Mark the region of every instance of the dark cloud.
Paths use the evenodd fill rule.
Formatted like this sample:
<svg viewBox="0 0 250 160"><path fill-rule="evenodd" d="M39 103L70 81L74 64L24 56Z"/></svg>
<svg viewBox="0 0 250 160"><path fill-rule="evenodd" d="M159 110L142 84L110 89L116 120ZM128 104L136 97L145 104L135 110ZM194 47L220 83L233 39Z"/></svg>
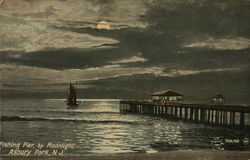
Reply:
<svg viewBox="0 0 250 160"><path fill-rule="evenodd" d="M116 78L107 79L82 83L85 85L91 85L96 87L81 89L78 90L79 96L82 98L125 98L123 99L130 98L134 99L137 98L150 98L150 94L154 91L158 91L166 89L170 89L179 93L183 94L186 102L194 103L209 103L212 97L218 92L222 93L226 99L226 103L231 104L249 104L249 93L250 95L249 89L250 87L248 82L250 81L249 68L247 75L245 71L237 72L231 72L205 73L193 75L186 76L172 77L162 77L160 76L156 77L149 74L129 76L124 76ZM16 90L1 90L2 97L29 98L39 97L48 98L54 97L55 98L64 98L66 90L53 89L55 84L49 90L42 92L38 90L28 90L24 91ZM69 84L65 84L62 88L66 88Z"/></svg>
<svg viewBox="0 0 250 160"><path fill-rule="evenodd" d="M117 50L116 54L114 54L114 53L116 49L103 49L97 50L93 49L93 50L89 49L83 50L85 49L64 49L60 50L49 50L33 52L27 53L17 57L13 56L13 52L12 54L2 54L2 62L9 63L16 63L16 64L32 66L49 68L54 69L69 69L80 68L99 67L108 64L111 60L116 59L120 57L118 49Z"/></svg>
<svg viewBox="0 0 250 160"><path fill-rule="evenodd" d="M89 2L94 6L99 6L98 13L100 15L104 15L110 17L108 16L113 16L114 10L115 10L117 6L115 6L114 1L115 0L88 0L88 2ZM104 19L99 19L102 20Z"/></svg>
<svg viewBox="0 0 250 160"><path fill-rule="evenodd" d="M232 0L221 0L215 1L207 0L201 1L197 0L191 1L168 1L158 0L153 3L149 4L147 12L143 17L142 15L142 20L152 25L150 28L155 33L180 36L185 35L191 35L195 33L195 37L201 34L206 34L209 36L238 36L249 37L249 29L250 17L248 16L250 13L249 9L250 5L249 1L245 0L240 0L236 1Z"/></svg>
<svg viewBox="0 0 250 160"><path fill-rule="evenodd" d="M116 78L97 81L90 84L97 86L96 90L104 90L103 94L111 95L111 97L116 95L111 94L116 90L122 91L118 95L117 93L116 98L150 98L150 94L154 91L154 92L163 90L170 89L183 94L186 102L192 102L209 103L212 97L218 92L222 93L226 98L226 102L233 104L233 103L248 104L250 103L249 97L250 79L250 68L239 72L228 72L208 73L204 73L192 75L175 77L163 77L159 76L157 77L150 75L136 75L132 77L122 77ZM82 90L82 95L89 93ZM119 96L122 94L124 96Z"/></svg>

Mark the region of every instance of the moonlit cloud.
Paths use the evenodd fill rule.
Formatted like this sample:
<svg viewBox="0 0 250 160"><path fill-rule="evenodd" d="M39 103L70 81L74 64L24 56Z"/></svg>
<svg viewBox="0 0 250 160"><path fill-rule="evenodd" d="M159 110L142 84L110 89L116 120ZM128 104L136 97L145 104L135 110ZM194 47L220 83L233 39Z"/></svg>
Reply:
<svg viewBox="0 0 250 160"><path fill-rule="evenodd" d="M161 74L164 68L158 67L150 67L146 68L138 67L134 67L128 68L121 65L109 65L101 67L90 68L84 69L77 69L55 70L51 69L34 67L24 66L19 66L7 64L0 65L2 76L2 86L18 85L23 86L39 85L50 84L59 83L57 84L63 83L67 83L70 81L78 80L79 81L90 81L103 79L112 78L123 76L130 76L138 74L152 74L156 75Z"/></svg>
<svg viewBox="0 0 250 160"><path fill-rule="evenodd" d="M162 76L170 77L185 76L198 74L205 73L209 73L224 72L234 72L239 71L243 68L239 67L235 67L231 68L225 68L211 69L195 70L172 70L169 72L165 72L159 75Z"/></svg>
<svg viewBox="0 0 250 160"><path fill-rule="evenodd" d="M54 84L55 82L58 84L67 83L70 81L75 81L75 80L83 82L93 81L97 80L113 78L123 76L129 76L141 74L151 74L156 76L167 77L174 77L192 75L204 73L229 72L241 71L242 67L226 68L213 69L195 70L171 70L168 72L166 72L164 67L125 67L121 65L109 65L101 67L96 67L84 69L75 69L55 70L51 69L34 67L24 66L20 66L8 64L0 64L1 72L2 87L6 89L6 86L16 86L27 87L31 86L36 85Z"/></svg>
<svg viewBox="0 0 250 160"><path fill-rule="evenodd" d="M112 25L118 24L122 23L123 24L135 26L139 26L143 25L138 19L139 16L144 15L146 11L145 0L129 1L100 1L78 0L63 0L65 1L57 0L37 0L33 1L21 0L4 0L0 7L1 11L0 15L4 15L9 17L9 18L13 17L24 18L32 20L36 19L42 19L46 21L59 21L92 22L96 22L105 21L112 22Z"/></svg>
<svg viewBox="0 0 250 160"><path fill-rule="evenodd" d="M144 62L148 60L146 59L141 57L135 56L133 56L129 58L119 59L121 60L117 60L110 62L113 64L122 64L129 63Z"/></svg>
<svg viewBox="0 0 250 160"><path fill-rule="evenodd" d="M52 49L75 48L84 48L99 47L97 46L104 47L101 45L107 44L111 44L118 43L118 41L110 38L98 37L87 34L81 34L73 32L67 31L63 31L56 29L50 27L40 22L36 22L30 21L32 22L20 23L19 22L15 23L15 22L4 24L0 31L1 42L0 47L0 51L9 50L21 51L30 52L42 50L47 49Z"/></svg>
<svg viewBox="0 0 250 160"><path fill-rule="evenodd" d="M0 15L1 19L0 24L0 51L5 51L9 50L29 52L37 51L45 49L81 48L89 48L101 46L105 44L112 44L120 42L114 39L109 38L92 36L88 34L83 34L62 30L52 26L64 26L73 27L77 26L81 28L89 27L93 28L102 29L122 28L125 26L135 26L139 27L144 25L138 19L139 16L145 13L146 9L143 5L143 1L138 1L135 3L131 1L125 1L119 2L113 1L102 3L102 2L83 0L67 0L63 1L59 0L38 0L34 1L20 0L3 0L0 7ZM132 8L127 8L128 4ZM75 22L71 24L68 22Z"/></svg>
<svg viewBox="0 0 250 160"><path fill-rule="evenodd" d="M189 44L184 45L184 47L193 48L208 48L220 50L240 50L248 48L250 48L250 39L242 38L236 38L234 39L212 39L200 42L197 42Z"/></svg>

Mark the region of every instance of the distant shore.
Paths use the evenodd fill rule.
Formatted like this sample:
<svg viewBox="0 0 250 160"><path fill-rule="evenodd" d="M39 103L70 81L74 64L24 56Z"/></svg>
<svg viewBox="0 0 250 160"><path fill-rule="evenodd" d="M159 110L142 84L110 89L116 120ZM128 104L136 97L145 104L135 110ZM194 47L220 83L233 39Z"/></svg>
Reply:
<svg viewBox="0 0 250 160"><path fill-rule="evenodd" d="M5 156L0 158L1 160L1 158L5 160L219 160L250 160L250 151L228 151L208 150L202 150L198 151L177 151L163 152L143 154L135 154L113 155L104 155L88 156L66 157L5 157Z"/></svg>

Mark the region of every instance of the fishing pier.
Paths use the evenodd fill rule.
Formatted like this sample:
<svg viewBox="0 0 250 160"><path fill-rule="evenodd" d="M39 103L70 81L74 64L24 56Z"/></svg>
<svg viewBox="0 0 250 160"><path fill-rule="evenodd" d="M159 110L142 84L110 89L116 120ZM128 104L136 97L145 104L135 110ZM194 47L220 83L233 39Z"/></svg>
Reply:
<svg viewBox="0 0 250 160"><path fill-rule="evenodd" d="M153 100L120 100L120 113L128 113L141 114L157 116L168 118L182 119L183 120L190 121L207 124L220 125L227 126L244 127L250 125L248 121L248 125L246 122L247 117L250 118L250 106L235 105L215 104L191 104L175 101L156 101L154 96ZM176 96L180 96L180 94L174 94ZM152 94L155 96L160 94ZM179 97L180 101L183 98ZM178 98L174 99L178 101Z"/></svg>

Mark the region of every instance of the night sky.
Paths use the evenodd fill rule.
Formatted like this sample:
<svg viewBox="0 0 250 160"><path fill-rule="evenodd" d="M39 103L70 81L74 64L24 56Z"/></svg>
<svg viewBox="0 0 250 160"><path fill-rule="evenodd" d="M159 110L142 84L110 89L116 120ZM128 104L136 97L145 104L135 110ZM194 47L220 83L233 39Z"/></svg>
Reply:
<svg viewBox="0 0 250 160"><path fill-rule="evenodd" d="M0 0L0 25L1 85L0 89L2 97L17 98L66 98L66 92L69 82L77 81L80 98L148 98L152 91L170 89L184 95L187 102L209 103L212 97L219 92L226 97L226 103L239 104L250 104L250 0L245 0Z"/></svg>

